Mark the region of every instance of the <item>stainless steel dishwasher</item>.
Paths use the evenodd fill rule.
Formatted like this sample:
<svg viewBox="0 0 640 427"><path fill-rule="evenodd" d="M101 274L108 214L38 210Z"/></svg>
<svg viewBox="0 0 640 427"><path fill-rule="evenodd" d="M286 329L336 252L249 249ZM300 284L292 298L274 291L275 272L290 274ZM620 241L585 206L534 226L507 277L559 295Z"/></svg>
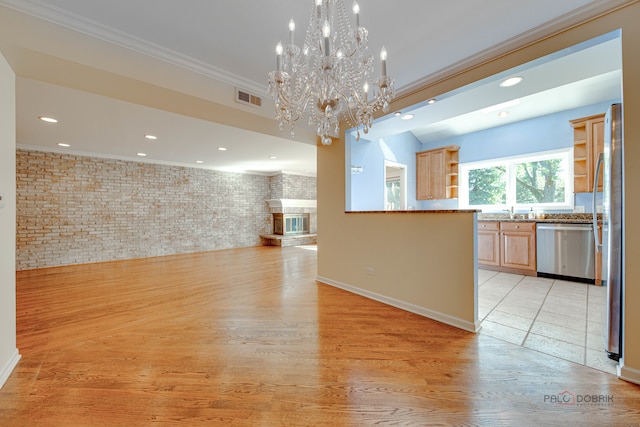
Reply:
<svg viewBox="0 0 640 427"><path fill-rule="evenodd" d="M537 268L538 276L554 277L593 283L595 275L595 255L593 229L591 224L543 223L538 223L536 236L537 244L536 254L537 258Z"/></svg>

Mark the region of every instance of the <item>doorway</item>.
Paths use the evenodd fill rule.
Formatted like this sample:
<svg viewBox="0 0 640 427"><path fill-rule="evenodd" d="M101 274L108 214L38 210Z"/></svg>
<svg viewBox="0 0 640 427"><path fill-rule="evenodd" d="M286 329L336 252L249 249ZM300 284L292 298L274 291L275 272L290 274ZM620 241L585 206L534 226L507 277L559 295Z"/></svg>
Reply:
<svg viewBox="0 0 640 427"><path fill-rule="evenodd" d="M407 165L387 160L385 160L384 187L384 192L385 210L407 210L407 190L406 186L407 176Z"/></svg>

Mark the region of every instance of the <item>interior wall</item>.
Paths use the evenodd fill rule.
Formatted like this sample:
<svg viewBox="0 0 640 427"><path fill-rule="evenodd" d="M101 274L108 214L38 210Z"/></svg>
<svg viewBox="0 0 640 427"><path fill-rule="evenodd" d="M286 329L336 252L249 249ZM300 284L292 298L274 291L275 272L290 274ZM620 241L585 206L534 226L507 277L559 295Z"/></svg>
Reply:
<svg viewBox="0 0 640 427"><path fill-rule="evenodd" d="M408 209L415 209L418 204L415 197L416 179L416 158L415 153L422 150L420 142L409 131L376 141L362 139L356 142L354 137L348 142L350 149L350 155L347 160L347 167L362 167L350 173L350 187L347 189L350 203L349 211L364 211L385 210L384 190L385 160L407 165L407 203Z"/></svg>
<svg viewBox="0 0 640 427"><path fill-rule="evenodd" d="M345 213L345 140L335 140L332 145L319 147L318 154L318 281L341 288L471 331L477 329L477 281L475 264L476 254L475 242L476 216L474 212L458 213L393 212L381 213Z"/></svg>
<svg viewBox="0 0 640 427"><path fill-rule="evenodd" d="M334 141L332 146L318 148L318 192L319 224L318 275L331 280L350 282L356 288L364 289L373 288L380 293L391 294L399 281L372 280L366 277L361 263L380 259L383 252L385 267L400 274L408 273L396 267L408 268L405 259L407 255L414 257L416 250L426 249L418 264L411 266L409 274L414 278L421 271L433 276L435 280L428 286L437 287L445 296L451 287L464 287L463 281L469 278L475 267L467 253L436 251L437 242L428 238L430 231L437 232L438 237L451 230L450 237L464 240L469 248L475 239L468 227L459 234L455 228L460 225L454 220L437 222L428 220L423 224L407 220L415 214L345 214L345 152L344 141ZM640 276L640 264L633 261L640 258L640 223L633 220L633 213L640 211L640 194L629 183L640 182L640 168L632 166L640 161L640 122L635 118L640 117L640 26L636 25L640 18L640 3L636 2L621 9L539 41L461 73L428 85L422 89L394 101L391 110L399 110L532 60L615 30L622 29L625 172L625 253L624 358L621 377L640 383L640 307ZM385 249L389 235L393 237L393 242L411 242L393 250ZM427 240L420 245L414 239L416 227ZM421 284L413 281L414 292L419 293ZM447 269L454 264L456 268L453 275ZM358 259L358 263L347 262L354 258Z"/></svg>
<svg viewBox="0 0 640 427"><path fill-rule="evenodd" d="M271 217L266 200L271 198L268 176L225 172L191 168L18 149L17 154L17 269L22 270L64 265L166 255L261 245L260 235L271 234ZM315 178L291 175L286 177L285 187L309 187L306 193L315 193Z"/></svg>
<svg viewBox="0 0 640 427"><path fill-rule="evenodd" d="M15 164L15 147L16 143L15 116L15 75L2 55L0 54L0 201L0 346L0 387L2 386L17 363L19 358L16 342L16 287L15 264L15 221L16 217Z"/></svg>

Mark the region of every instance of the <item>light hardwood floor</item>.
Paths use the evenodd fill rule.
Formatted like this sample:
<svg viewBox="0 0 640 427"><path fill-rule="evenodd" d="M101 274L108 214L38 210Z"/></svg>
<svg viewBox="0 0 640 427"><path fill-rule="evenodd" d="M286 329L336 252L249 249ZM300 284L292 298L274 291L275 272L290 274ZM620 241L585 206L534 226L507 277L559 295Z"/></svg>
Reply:
<svg viewBox="0 0 640 427"><path fill-rule="evenodd" d="M486 335L469 333L316 282L316 252L301 248L258 247L196 254L36 270L17 274L18 345L23 359L0 392L0 426L91 426L204 425L256 426L465 425L638 425L640 421L640 388L601 371L552 357ZM607 396L607 402L585 404L585 396ZM574 398L573 404L558 404L558 396Z"/></svg>

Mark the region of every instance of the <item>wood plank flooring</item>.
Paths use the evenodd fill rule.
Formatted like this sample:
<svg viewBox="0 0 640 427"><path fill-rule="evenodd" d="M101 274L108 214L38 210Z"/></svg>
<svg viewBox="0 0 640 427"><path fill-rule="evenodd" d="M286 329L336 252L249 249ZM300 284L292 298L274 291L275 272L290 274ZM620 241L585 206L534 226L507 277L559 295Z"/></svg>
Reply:
<svg viewBox="0 0 640 427"><path fill-rule="evenodd" d="M537 425L640 425L640 388L602 372L527 349L481 334L475 335L316 282L316 252L301 248L256 247L177 256L44 269L17 273L18 346L23 359L0 392L0 426L162 426L185 425L268 426L452 425L522 426ZM574 397L573 404L558 404L558 397ZM592 396L608 397L594 405Z"/></svg>

